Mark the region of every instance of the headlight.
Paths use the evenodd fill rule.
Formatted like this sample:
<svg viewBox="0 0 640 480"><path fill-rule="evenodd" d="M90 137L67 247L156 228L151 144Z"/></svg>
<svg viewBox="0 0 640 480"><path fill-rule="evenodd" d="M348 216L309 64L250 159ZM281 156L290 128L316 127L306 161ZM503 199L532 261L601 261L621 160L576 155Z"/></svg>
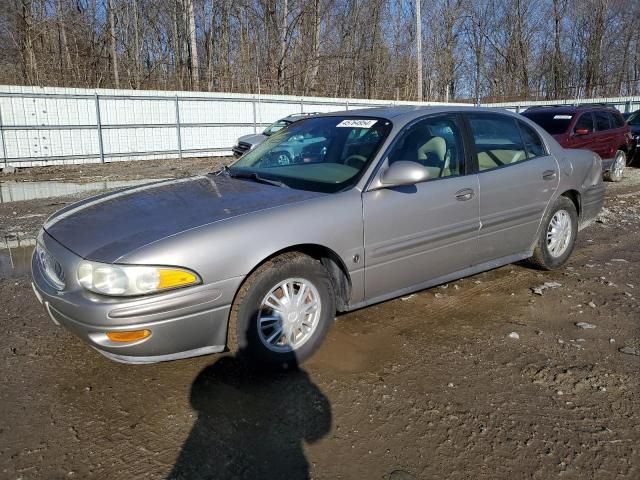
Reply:
<svg viewBox="0 0 640 480"><path fill-rule="evenodd" d="M123 265L114 265L104 264L87 261L81 261L77 273L79 283L87 290L101 294L113 296L132 296L148 294L197 284L201 281L197 274L185 269L170 267Z"/></svg>

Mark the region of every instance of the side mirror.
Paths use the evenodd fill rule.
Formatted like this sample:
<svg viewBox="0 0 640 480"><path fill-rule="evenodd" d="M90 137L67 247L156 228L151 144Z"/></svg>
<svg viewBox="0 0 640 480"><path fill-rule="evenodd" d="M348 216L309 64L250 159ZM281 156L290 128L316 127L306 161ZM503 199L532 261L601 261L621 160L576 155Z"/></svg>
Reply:
<svg viewBox="0 0 640 480"><path fill-rule="evenodd" d="M380 178L381 186L385 187L389 187L407 185L412 185L427 180L429 176L428 170L423 166L416 162L410 161L396 161L391 164L382 174Z"/></svg>
<svg viewBox="0 0 640 480"><path fill-rule="evenodd" d="M574 131L575 135L587 135L592 132L587 128L579 128Z"/></svg>

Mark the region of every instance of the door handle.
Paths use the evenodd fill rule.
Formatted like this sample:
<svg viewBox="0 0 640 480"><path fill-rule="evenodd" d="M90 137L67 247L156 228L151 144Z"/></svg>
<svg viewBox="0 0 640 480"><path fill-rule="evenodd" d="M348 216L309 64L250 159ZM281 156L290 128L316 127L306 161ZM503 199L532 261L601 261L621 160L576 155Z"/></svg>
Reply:
<svg viewBox="0 0 640 480"><path fill-rule="evenodd" d="M556 171L552 170L546 170L548 171L544 171L542 175L543 180L548 181L555 179L557 176L557 175Z"/></svg>
<svg viewBox="0 0 640 480"><path fill-rule="evenodd" d="M466 201L472 199L474 195L474 191L469 188L465 188L467 189L463 189L456 192L455 196L458 201Z"/></svg>

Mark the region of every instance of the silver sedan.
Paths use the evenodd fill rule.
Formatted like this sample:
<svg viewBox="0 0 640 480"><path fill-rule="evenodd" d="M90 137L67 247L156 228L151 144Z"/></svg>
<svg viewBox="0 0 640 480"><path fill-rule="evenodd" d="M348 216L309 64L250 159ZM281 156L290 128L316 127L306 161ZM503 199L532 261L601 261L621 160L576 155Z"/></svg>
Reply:
<svg viewBox="0 0 640 480"><path fill-rule="evenodd" d="M34 291L55 323L63 325L95 349L114 360L131 363L147 363L233 350L260 364L291 365L306 360L319 348L337 312L348 311L524 259L539 269L559 269L570 257L578 231L593 221L604 203L600 157L588 151L562 149L552 137L528 120L505 111L452 107L396 107L333 113L299 121L273 135L229 167L208 175L160 182L94 197L64 208L47 220L40 234L32 262ZM285 165L278 156L284 143L292 154Z"/></svg>

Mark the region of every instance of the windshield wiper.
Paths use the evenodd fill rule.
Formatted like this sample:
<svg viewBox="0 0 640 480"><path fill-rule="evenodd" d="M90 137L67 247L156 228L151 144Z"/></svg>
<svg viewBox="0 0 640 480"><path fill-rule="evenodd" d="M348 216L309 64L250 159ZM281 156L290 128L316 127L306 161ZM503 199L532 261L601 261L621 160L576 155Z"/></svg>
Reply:
<svg viewBox="0 0 640 480"><path fill-rule="evenodd" d="M268 179L261 176L255 172L233 172L226 166L226 174L234 178L246 179L261 183L272 185L284 188L291 188L283 182L276 180Z"/></svg>

